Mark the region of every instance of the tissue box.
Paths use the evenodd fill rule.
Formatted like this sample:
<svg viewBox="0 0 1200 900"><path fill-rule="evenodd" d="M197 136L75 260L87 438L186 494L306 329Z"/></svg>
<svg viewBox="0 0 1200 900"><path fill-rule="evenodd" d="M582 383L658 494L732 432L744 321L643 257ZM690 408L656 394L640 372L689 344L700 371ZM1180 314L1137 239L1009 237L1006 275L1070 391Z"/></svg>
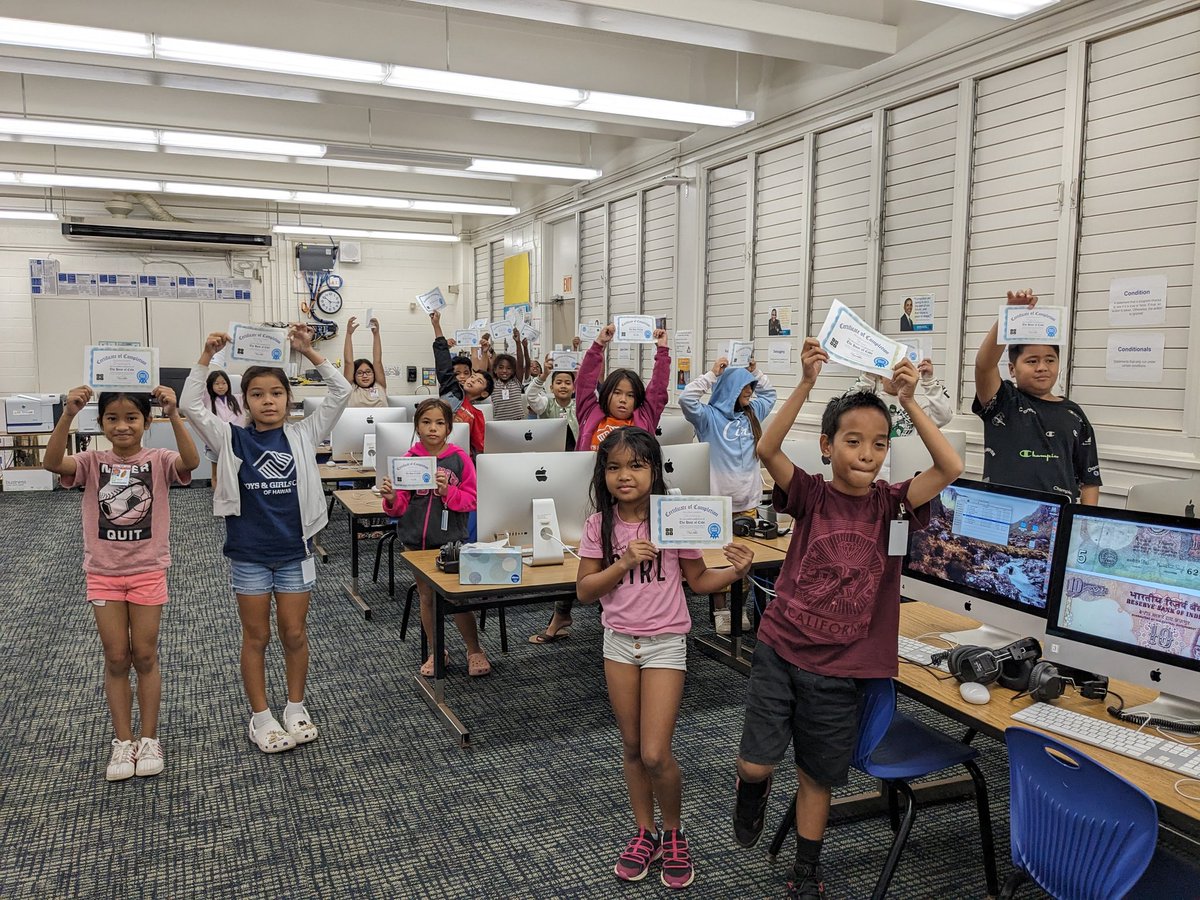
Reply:
<svg viewBox="0 0 1200 900"><path fill-rule="evenodd" d="M522 561L520 548L463 548L460 553L460 585L513 585L520 584L522 580Z"/></svg>

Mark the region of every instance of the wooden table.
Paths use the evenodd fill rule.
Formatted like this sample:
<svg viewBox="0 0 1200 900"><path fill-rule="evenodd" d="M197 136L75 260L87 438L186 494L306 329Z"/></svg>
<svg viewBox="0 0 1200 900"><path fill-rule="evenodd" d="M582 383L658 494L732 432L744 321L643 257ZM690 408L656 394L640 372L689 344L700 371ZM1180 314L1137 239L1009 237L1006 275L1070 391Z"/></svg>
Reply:
<svg viewBox="0 0 1200 900"><path fill-rule="evenodd" d="M371 608L359 591L358 579L359 573L359 535L388 528L388 517L383 513L381 496L368 489L334 491L334 501L344 507L348 514L351 551L351 575L344 585L347 596L363 613L368 621L371 617Z"/></svg>
<svg viewBox="0 0 1200 900"><path fill-rule="evenodd" d="M932 670L901 660L896 689L916 700L969 727L999 740L1007 728L1016 726L1029 727L1012 719L1012 714L1030 706L1034 702L1029 696L1014 700L1016 692L991 684L992 701L982 705L968 704L961 698L956 679L937 680ZM1200 835L1200 804L1190 803L1173 790L1179 774L1082 742L1046 731L1135 784L1147 793L1158 805L1161 821L1189 835ZM918 601L900 605L900 634L914 638L934 632L952 632L978 627L978 622ZM1054 705L1115 724L1123 724L1106 713L1107 702L1084 699L1069 689ZM1124 698L1129 706L1152 701L1158 693L1124 682L1112 681L1110 687Z"/></svg>

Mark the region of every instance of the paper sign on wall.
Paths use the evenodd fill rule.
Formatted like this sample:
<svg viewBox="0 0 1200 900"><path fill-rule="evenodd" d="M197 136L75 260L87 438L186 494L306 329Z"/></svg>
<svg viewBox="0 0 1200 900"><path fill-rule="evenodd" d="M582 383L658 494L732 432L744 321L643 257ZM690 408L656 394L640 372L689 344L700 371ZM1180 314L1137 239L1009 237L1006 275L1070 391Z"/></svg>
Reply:
<svg viewBox="0 0 1200 900"><path fill-rule="evenodd" d="M770 307L767 326L768 336L791 336L791 323L792 311L789 306Z"/></svg>
<svg viewBox="0 0 1200 900"><path fill-rule="evenodd" d="M904 298L899 324L899 332L933 331L934 296L930 294L919 294Z"/></svg>
<svg viewBox="0 0 1200 900"><path fill-rule="evenodd" d="M689 357L692 352L693 330L677 330L674 336L674 352L676 357Z"/></svg>
<svg viewBox="0 0 1200 900"><path fill-rule="evenodd" d="M1106 380L1112 382L1160 383L1163 379L1165 336L1162 332L1131 332L1111 334L1108 338L1106 358Z"/></svg>
<svg viewBox="0 0 1200 900"><path fill-rule="evenodd" d="M615 358L617 362L628 363L634 362L634 349L633 345L626 343L614 343L616 350Z"/></svg>
<svg viewBox="0 0 1200 900"><path fill-rule="evenodd" d="M790 341L770 341L768 345L768 358L767 362L769 370L773 373L786 373L791 365L791 353L792 345Z"/></svg>
<svg viewBox="0 0 1200 900"><path fill-rule="evenodd" d="M1165 322L1167 291L1167 278L1163 275L1145 275L1115 279L1110 282L1109 295L1109 324L1115 326L1145 326L1160 325Z"/></svg>

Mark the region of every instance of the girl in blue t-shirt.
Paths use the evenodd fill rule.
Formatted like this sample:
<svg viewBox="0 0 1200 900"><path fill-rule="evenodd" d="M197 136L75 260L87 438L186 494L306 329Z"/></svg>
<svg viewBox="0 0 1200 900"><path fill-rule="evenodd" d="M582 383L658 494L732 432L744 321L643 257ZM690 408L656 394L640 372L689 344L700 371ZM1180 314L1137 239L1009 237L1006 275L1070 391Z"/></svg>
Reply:
<svg viewBox="0 0 1200 900"><path fill-rule="evenodd" d="M309 659L306 618L316 576L311 539L328 521L316 458L316 446L328 438L351 394L351 385L312 345L312 328L294 324L287 335L291 347L317 368L330 390L316 412L296 424L287 422L292 398L288 379L281 367L249 366L241 380L248 425L244 427L223 421L205 404L205 382L211 357L232 341L226 333L209 334L199 360L186 382L181 403L189 421L217 455L213 514L225 517L227 530L224 552L231 562L231 581L242 625L241 674L252 714L248 727L249 740L265 753L276 753L316 739L318 731L303 702ZM270 639L271 596L275 598L277 629L284 656L288 697L281 724L270 710L266 695L265 652Z"/></svg>

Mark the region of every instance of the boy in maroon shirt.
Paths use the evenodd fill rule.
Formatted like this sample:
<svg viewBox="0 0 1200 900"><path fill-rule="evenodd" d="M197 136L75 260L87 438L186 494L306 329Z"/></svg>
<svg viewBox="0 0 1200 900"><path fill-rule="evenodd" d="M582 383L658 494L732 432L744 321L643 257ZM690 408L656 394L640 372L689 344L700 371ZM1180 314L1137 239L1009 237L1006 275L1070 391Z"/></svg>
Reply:
<svg viewBox="0 0 1200 900"><path fill-rule="evenodd" d="M774 507L795 517L793 536L776 587L778 596L768 607L759 630L747 698L747 710L739 754L734 829L739 844L752 847L761 835L773 771L793 742L798 784L796 816L797 858L789 885L789 898L824 898L818 859L830 805L831 787L845 782L858 730L858 679L894 676L898 671L897 654L900 568L907 546L888 547L894 521L920 528L928 524L928 502L962 473L963 462L913 397L918 373L908 359L895 366L893 378L899 389L898 399L930 453L934 466L908 481L892 485L876 479L888 450L891 425L888 409L875 395L857 392L831 400L823 413L820 442L822 456L832 465L832 482L800 470L782 451L782 443L829 357L814 338L807 338L802 353L803 377L781 410L769 420L756 451L774 480Z"/></svg>

